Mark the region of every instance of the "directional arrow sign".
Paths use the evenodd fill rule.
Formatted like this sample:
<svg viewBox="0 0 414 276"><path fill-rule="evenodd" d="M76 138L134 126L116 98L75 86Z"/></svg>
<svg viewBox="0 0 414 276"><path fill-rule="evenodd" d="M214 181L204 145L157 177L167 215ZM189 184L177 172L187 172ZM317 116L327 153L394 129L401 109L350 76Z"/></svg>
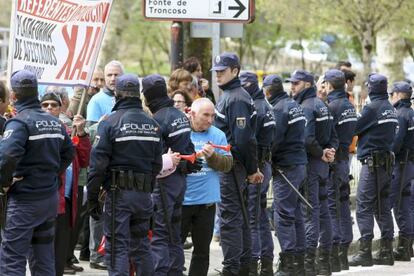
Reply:
<svg viewBox="0 0 414 276"><path fill-rule="evenodd" d="M143 7L144 17L149 20L183 21L201 21L250 23L254 18L254 0L143 0Z"/></svg>

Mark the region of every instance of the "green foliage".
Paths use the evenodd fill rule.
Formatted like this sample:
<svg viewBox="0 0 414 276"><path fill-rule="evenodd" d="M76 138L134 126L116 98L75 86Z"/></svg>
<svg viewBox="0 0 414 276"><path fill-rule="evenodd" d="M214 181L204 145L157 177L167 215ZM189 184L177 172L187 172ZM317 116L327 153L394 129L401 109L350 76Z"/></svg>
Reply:
<svg viewBox="0 0 414 276"><path fill-rule="evenodd" d="M105 44L101 61L101 65L113 59L118 59L124 63L128 71L137 73L140 75L145 75L153 73L169 74L170 68L168 61L170 38L170 22L145 21L142 14L142 6L140 1L124 0L118 0L113 2L113 6L111 15L105 40Z"/></svg>

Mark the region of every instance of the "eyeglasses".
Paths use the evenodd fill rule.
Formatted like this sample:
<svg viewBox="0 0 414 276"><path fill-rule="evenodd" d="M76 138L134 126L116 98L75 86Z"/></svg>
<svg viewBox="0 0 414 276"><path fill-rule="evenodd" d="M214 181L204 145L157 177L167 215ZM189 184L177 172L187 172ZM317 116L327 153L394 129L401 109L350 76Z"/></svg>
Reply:
<svg viewBox="0 0 414 276"><path fill-rule="evenodd" d="M59 104L54 102L48 103L49 102L45 102L41 103L42 108L48 108L50 105L52 108L56 108L60 105Z"/></svg>
<svg viewBox="0 0 414 276"><path fill-rule="evenodd" d="M185 104L185 101L174 101L175 104Z"/></svg>

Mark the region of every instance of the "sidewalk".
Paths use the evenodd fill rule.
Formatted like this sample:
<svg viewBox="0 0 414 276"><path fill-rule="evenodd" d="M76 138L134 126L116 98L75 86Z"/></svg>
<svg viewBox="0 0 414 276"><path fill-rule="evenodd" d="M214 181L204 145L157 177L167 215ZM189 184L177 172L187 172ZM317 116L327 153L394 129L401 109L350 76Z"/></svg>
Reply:
<svg viewBox="0 0 414 276"><path fill-rule="evenodd" d="M376 266L373 268L353 268L347 272L335 273L335 275L360 275L364 274L364 276L372 275L388 275L392 276L397 275L409 275L411 274L402 274L396 273L395 266L391 268L383 266ZM218 271L221 271L223 257L221 249L218 242L212 241L211 245L210 254L210 261L209 276L214 276L219 275ZM76 275L89 276L101 276L108 275L107 272L91 269L89 267L89 263L85 262L81 262L81 266L85 268L85 271ZM355 221L354 227L353 225L354 240L353 244L350 249L350 256L357 250L357 241L359 237L359 233L358 228ZM274 263L276 267L278 255L280 251L279 243L274 235L272 231L275 248L275 259ZM401 269L407 268L411 269L407 271L414 271L414 263L405 263L399 262L398 267L402 266ZM191 255L192 250L185 250L186 267L188 266ZM376 238L380 237L380 233L379 229L377 225L375 225L374 232ZM374 242L373 247L374 252L375 250L375 246L378 242ZM355 212L352 213L355 219ZM378 269L382 272L378 274Z"/></svg>

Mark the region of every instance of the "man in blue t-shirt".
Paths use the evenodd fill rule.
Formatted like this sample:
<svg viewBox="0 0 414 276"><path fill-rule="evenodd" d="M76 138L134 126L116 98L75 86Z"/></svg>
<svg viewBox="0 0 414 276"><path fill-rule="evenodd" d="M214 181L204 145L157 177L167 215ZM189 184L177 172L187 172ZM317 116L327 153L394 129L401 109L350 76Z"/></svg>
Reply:
<svg viewBox="0 0 414 276"><path fill-rule="evenodd" d="M124 73L123 65L118 61L113 60L106 64L104 69L105 83L105 87L99 92L92 97L87 106L87 121L89 126L99 121L101 117L105 115L109 115L112 111L115 101L114 93L115 85L115 79Z"/></svg>
<svg viewBox="0 0 414 276"><path fill-rule="evenodd" d="M224 132L213 126L215 111L213 103L208 98L201 98L194 101L191 107L190 120L192 129L191 138L197 153L203 158L203 168L198 172L186 176L187 186L182 211L182 220L181 235L183 244L190 230L191 230L194 247L188 275L195 275L200 276L207 275L209 264L209 258L210 244L213 233L216 203L220 201L220 192L219 171L224 172L230 171L232 167L232 157L230 153L220 149L214 148L212 144L216 145L227 146L227 141Z"/></svg>

